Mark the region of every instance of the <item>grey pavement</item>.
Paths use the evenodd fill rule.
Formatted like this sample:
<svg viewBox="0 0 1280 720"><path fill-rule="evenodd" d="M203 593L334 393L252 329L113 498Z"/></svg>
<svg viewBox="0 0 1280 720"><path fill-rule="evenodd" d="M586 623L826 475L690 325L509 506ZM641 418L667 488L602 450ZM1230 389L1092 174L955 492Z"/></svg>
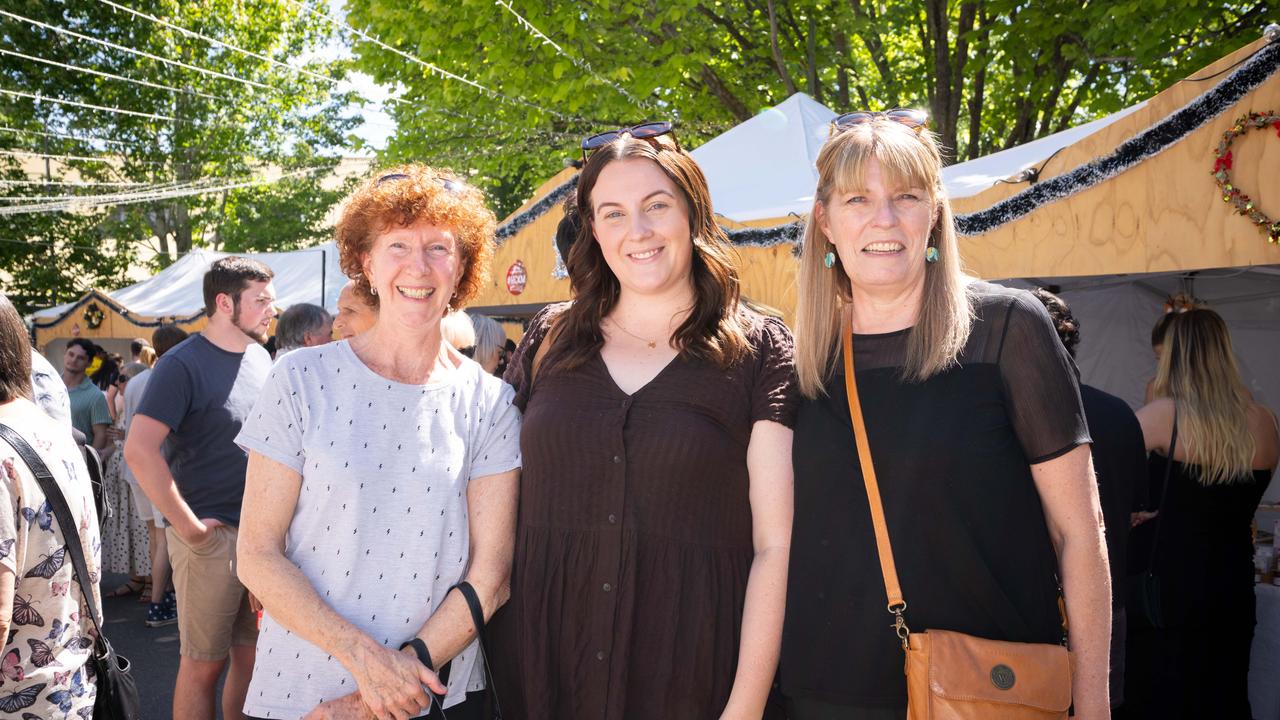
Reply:
<svg viewBox="0 0 1280 720"><path fill-rule="evenodd" d="M128 658L132 664L131 674L138 687L144 720L169 720L172 715L173 692L179 661L179 639L177 624L156 628L146 627L144 623L148 606L137 602L137 594L120 598L106 598L105 594L125 582L128 576L104 574L101 585L103 596L104 631L116 652Z"/></svg>

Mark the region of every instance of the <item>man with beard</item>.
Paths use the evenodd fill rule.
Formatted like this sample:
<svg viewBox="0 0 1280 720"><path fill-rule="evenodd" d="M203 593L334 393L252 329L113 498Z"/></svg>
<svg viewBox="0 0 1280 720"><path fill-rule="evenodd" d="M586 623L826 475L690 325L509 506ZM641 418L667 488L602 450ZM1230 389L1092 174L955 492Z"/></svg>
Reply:
<svg viewBox="0 0 1280 720"><path fill-rule="evenodd" d="M262 346L275 311L271 269L256 260L232 256L214 262L202 281L208 326L170 350L155 367L131 424L124 455L145 494L169 523L166 533L176 592L181 655L174 695L173 718L213 720L217 680L231 658L221 702L224 719L244 718L242 710L254 662L257 628L251 599L235 573L236 542L248 454L233 442L271 371L271 358Z"/></svg>

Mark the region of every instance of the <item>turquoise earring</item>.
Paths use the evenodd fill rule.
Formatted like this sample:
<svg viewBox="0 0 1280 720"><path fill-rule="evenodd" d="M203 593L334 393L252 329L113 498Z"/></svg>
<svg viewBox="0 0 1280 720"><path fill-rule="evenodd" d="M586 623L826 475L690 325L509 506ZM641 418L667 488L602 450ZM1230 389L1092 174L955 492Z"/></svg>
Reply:
<svg viewBox="0 0 1280 720"><path fill-rule="evenodd" d="M833 267L835 263L836 257L834 252L828 251L823 258L823 263L825 267L829 269Z"/></svg>
<svg viewBox="0 0 1280 720"><path fill-rule="evenodd" d="M938 249L934 246L929 246L926 250L925 256L927 263L935 263L938 261L939 257Z"/></svg>

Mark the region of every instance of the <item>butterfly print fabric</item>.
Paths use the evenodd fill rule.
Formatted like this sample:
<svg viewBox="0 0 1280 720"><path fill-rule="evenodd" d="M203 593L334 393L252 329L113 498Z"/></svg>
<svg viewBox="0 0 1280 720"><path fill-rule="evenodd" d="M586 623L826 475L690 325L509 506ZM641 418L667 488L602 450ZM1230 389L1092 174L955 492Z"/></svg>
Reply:
<svg viewBox="0 0 1280 720"><path fill-rule="evenodd" d="M8 444L0 441L0 564L13 571L10 581L15 583L9 638L0 653L0 717L73 719L91 717L97 690L86 666L95 633L73 572L64 537L48 501L26 465ZM68 501L80 533L83 550L91 577L99 576L98 527L88 475L78 450L64 428L41 416L30 421L5 418L5 423L21 434L42 457Z"/></svg>

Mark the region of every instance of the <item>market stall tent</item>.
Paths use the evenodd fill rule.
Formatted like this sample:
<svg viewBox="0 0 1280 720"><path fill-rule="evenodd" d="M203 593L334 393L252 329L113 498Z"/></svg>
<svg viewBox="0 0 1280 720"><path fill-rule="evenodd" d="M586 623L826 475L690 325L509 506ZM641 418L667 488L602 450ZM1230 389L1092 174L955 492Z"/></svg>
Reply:
<svg viewBox="0 0 1280 720"><path fill-rule="evenodd" d="M127 342L136 337L148 339L159 324L172 322L193 333L205 325L202 283L204 274L212 262L229 254L196 248L147 280L108 293L92 290L75 302L37 311L31 316L36 347L52 357L60 353L67 340L78 337L91 339L110 350L127 354ZM331 242L313 248L277 253L244 253L270 266L275 274L273 283L277 294L277 307L282 310L302 301L321 305L332 312L336 311L337 296L347 279L340 270L336 246Z"/></svg>

